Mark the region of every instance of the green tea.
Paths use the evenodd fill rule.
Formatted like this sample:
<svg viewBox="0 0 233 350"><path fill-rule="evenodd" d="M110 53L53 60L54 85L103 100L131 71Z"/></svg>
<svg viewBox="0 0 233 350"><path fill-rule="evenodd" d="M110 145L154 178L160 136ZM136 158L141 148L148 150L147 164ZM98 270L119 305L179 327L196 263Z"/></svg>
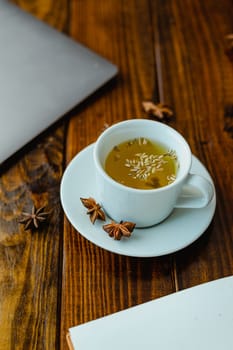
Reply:
<svg viewBox="0 0 233 350"><path fill-rule="evenodd" d="M105 166L105 170L109 176L119 183L129 187L140 189L153 189L165 186L171 183L176 179L178 164L176 153L172 150L169 150L161 144L152 141L145 138L140 137L138 138L126 141L117 145L111 150L106 159Z"/></svg>

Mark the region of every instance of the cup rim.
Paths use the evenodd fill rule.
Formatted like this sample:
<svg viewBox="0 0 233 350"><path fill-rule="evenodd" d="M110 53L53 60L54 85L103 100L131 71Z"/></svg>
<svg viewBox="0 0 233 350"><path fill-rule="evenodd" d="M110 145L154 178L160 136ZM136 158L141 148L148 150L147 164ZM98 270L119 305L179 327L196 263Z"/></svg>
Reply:
<svg viewBox="0 0 233 350"><path fill-rule="evenodd" d="M173 128L166 124L157 121L146 119L141 119L130 119L126 120L113 124L102 132L99 136L94 144L94 148L93 153L94 162L98 170L106 180L116 187L126 190L130 192L139 193L155 193L161 192L176 186L184 180L188 174L191 167L191 156L190 159L188 167L187 165L188 172L179 177L175 179L172 183L165 186L153 189L140 189L131 187L120 183L115 180L109 175L107 174L102 165L98 155L98 147L103 138L108 134L112 132L113 128L116 128L124 124L135 123L139 124L142 123L153 124L155 123L160 126L168 129L177 135L182 141L186 147L186 148L192 157L191 149L189 145L183 136L177 131Z"/></svg>

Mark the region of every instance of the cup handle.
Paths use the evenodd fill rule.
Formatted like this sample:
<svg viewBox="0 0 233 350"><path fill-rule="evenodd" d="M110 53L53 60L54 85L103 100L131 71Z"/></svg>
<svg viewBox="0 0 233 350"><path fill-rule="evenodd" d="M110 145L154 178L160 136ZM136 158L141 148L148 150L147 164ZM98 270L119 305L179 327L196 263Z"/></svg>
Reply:
<svg viewBox="0 0 233 350"><path fill-rule="evenodd" d="M176 203L175 207L178 208L201 208L205 207L209 204L212 199L214 195L214 187L212 183L210 181L203 177L199 175L195 174L189 174L185 183L183 187L180 195Z"/></svg>

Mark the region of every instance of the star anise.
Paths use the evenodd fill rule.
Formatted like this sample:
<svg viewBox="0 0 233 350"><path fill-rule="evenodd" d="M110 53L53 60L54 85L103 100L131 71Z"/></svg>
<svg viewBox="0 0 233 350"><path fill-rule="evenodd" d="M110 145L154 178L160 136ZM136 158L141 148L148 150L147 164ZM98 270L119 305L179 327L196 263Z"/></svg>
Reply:
<svg viewBox="0 0 233 350"><path fill-rule="evenodd" d="M158 118L156 119L162 120L166 118L169 118L173 116L173 112L167 105L160 103L156 104L150 101L145 101L141 103L145 112L153 117Z"/></svg>
<svg viewBox="0 0 233 350"><path fill-rule="evenodd" d="M49 216L50 212L46 212L45 210L45 206L41 207L37 209L33 205L31 212L32 213L22 212L23 218L19 220L19 223L24 224L25 231L31 228L35 228L38 229L40 224L41 223L46 221L48 216Z"/></svg>
<svg viewBox="0 0 233 350"><path fill-rule="evenodd" d="M130 237L135 227L135 223L131 222L124 221L120 221L120 223L117 223L113 221L109 224L103 225L103 229L108 233L111 238L112 236L115 240L119 240L123 237L122 236L126 237Z"/></svg>
<svg viewBox="0 0 233 350"><path fill-rule="evenodd" d="M225 37L228 44L229 49L233 48L233 33L229 34L228 33Z"/></svg>
<svg viewBox="0 0 233 350"><path fill-rule="evenodd" d="M231 61L233 61L233 34L229 34L225 36L226 42L226 50L225 50L227 55L228 55Z"/></svg>
<svg viewBox="0 0 233 350"><path fill-rule="evenodd" d="M99 219L105 221L105 214L101 207L99 203L96 203L95 199L91 197L87 198L80 198L81 201L84 206L88 209L87 214L90 215L90 219L93 224L94 224L97 219Z"/></svg>

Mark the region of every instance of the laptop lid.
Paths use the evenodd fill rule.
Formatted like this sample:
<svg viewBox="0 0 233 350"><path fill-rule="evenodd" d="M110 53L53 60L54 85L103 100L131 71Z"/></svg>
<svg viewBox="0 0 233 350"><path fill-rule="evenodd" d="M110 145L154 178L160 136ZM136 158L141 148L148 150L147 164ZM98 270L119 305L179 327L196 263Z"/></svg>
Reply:
<svg viewBox="0 0 233 350"><path fill-rule="evenodd" d="M4 0L0 0L0 122L0 164L63 115L86 98L101 86L116 75L117 67L102 57L63 34L57 31L36 18Z"/></svg>

